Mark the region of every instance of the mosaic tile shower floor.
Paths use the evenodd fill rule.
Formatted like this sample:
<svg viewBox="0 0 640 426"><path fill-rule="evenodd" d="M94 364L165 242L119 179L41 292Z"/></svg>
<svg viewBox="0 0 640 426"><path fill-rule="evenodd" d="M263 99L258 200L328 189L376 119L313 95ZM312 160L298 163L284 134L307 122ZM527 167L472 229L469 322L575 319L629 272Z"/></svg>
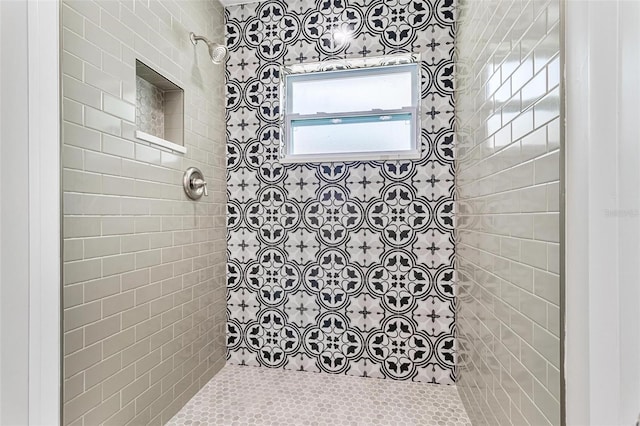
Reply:
<svg viewBox="0 0 640 426"><path fill-rule="evenodd" d="M253 367L227 365L187 403L185 407L168 422L169 426L186 425L341 425L439 425L454 426L471 425L455 387L346 376Z"/></svg>

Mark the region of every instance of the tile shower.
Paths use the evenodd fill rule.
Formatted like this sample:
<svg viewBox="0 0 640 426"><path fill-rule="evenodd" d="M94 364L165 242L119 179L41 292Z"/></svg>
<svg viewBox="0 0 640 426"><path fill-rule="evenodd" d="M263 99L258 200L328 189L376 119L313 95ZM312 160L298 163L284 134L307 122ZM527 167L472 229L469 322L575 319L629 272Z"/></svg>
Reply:
<svg viewBox="0 0 640 426"><path fill-rule="evenodd" d="M64 425L192 423L377 424L559 424L560 414L558 241L559 180L559 0L415 0L276 0L223 7L218 1L62 1L64 272ZM285 165L279 162L279 68L291 64L411 52L421 54L422 159L414 161L380 161ZM136 129L164 136L162 117L144 123L135 90L157 101L151 110L158 113L169 104L143 81L136 84L136 59L184 89L183 154L136 139ZM192 165L202 169L210 194L196 202L187 199L181 187L182 172ZM228 46L227 65L212 65L204 49L189 43L190 30Z"/></svg>

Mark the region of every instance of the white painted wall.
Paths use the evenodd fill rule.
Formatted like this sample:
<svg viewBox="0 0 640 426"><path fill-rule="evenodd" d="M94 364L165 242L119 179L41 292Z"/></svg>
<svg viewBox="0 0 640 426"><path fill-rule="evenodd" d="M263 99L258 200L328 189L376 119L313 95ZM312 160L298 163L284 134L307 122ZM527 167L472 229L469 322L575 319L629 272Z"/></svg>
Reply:
<svg viewBox="0 0 640 426"><path fill-rule="evenodd" d="M15 425L28 424L28 330L29 322L28 259L29 255L28 214L28 174L28 111L27 2L2 2L0 4L2 22L0 26L1 35L0 58L2 71L0 83L0 112L2 119L0 154L2 162L0 166L0 193L3 197L0 210L0 226L2 237L0 244L1 253L0 294L1 313L0 322L0 338L2 345L0 379L2 415L0 424Z"/></svg>
<svg viewBox="0 0 640 426"><path fill-rule="evenodd" d="M566 2L566 34L567 130L566 151L567 195L566 236L566 397L568 425L633 425L640 411L640 132L638 128L640 121L640 2L626 0L570 1Z"/></svg>
<svg viewBox="0 0 640 426"><path fill-rule="evenodd" d="M2 330L0 325L0 383L2 379L2 359L3 347ZM3 417L3 399L2 386L0 386L0 422ZM0 244L0 291L1 293L2 260L2 248ZM1 147L2 135L2 114L0 114L0 145ZM2 165L2 150L0 147L0 175L1 177ZM0 55L0 83L2 80L2 60ZM2 189L0 186L0 212L2 208ZM3 19L2 9L0 6L0 26L2 25ZM2 303L0 300L0 321L2 318ZM2 33L0 30L0 48L2 45ZM2 239L2 228L0 225L0 242ZM0 96L1 94L1 88L0 90Z"/></svg>
<svg viewBox="0 0 640 426"><path fill-rule="evenodd" d="M28 3L29 135L28 159L29 163L29 210L28 214L29 222L29 425L45 425L58 424L60 417L60 359L61 355L60 318L61 307L60 292L60 215L60 129L59 44L60 22L59 15L60 5L58 0L33 0Z"/></svg>
<svg viewBox="0 0 640 426"><path fill-rule="evenodd" d="M619 320L620 324L620 361L621 365L620 384L620 420L627 424L637 420L640 412L640 127L640 27L640 3L636 1L620 2L619 15L619 96L618 100L619 122L618 159L619 181L619 199L618 208L620 212L618 233L620 257L618 261L620 288Z"/></svg>
<svg viewBox="0 0 640 426"><path fill-rule="evenodd" d="M0 425L51 425L59 423L60 391L59 367L60 361L60 284L59 280L60 214L59 200L60 194L58 62L59 2L50 0L39 0L30 2L0 1L0 144L0 277Z"/></svg>

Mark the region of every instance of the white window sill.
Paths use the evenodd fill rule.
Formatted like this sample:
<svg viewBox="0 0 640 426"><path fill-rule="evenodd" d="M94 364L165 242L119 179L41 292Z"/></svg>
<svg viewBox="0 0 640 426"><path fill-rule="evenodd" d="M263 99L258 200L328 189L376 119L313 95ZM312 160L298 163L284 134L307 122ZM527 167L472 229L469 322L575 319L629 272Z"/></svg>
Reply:
<svg viewBox="0 0 640 426"><path fill-rule="evenodd" d="M148 142L171 150L179 153L186 154L187 150L186 147L174 143L152 135L138 130L135 130L135 137Z"/></svg>
<svg viewBox="0 0 640 426"><path fill-rule="evenodd" d="M280 162L285 164L294 163L322 163L341 162L364 161L384 161L407 160L414 160L422 158L420 150L412 150L393 153L391 152L373 152L334 154L300 155L287 155L280 158Z"/></svg>

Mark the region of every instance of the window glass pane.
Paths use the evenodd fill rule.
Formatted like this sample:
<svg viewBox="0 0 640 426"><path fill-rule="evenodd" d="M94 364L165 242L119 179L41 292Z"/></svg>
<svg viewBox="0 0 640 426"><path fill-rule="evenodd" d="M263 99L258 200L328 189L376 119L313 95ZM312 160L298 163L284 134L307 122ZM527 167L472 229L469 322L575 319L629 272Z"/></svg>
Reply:
<svg viewBox="0 0 640 426"><path fill-rule="evenodd" d="M289 76L290 82L287 104L289 113L299 114L331 113L357 111L370 111L374 109L392 110L412 106L412 71L417 65L412 64L390 69L376 69L354 70L343 72L316 74L313 79L309 79L309 75L295 76Z"/></svg>
<svg viewBox="0 0 640 426"><path fill-rule="evenodd" d="M305 120L292 120L291 127L290 153L294 155L302 155L334 153L351 153L377 151L407 151L412 149L411 136L411 114L399 114L394 115Z"/></svg>

